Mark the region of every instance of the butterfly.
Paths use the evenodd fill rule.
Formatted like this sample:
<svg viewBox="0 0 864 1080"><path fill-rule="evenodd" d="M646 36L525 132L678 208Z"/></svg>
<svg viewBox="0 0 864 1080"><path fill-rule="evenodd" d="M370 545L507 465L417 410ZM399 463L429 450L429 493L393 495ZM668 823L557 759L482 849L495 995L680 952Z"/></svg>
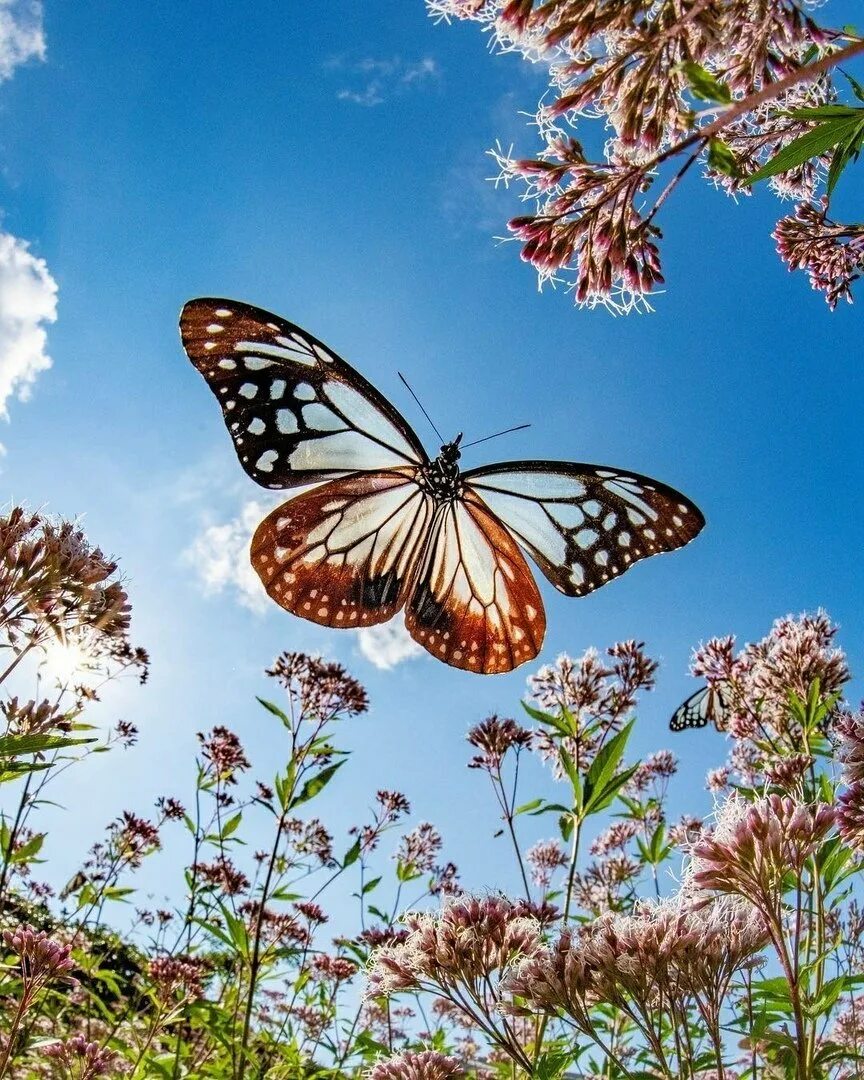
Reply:
<svg viewBox="0 0 864 1080"><path fill-rule="evenodd" d="M639 474L610 467L554 461L509 462L460 471L460 434L431 459L407 421L366 379L315 337L280 317L250 305L226 299L199 298L184 305L180 325L184 349L217 398L243 468L258 484L274 490L316 484L271 512L255 530L250 560L272 600L293 614L327 627L364 627L388 621L404 608L406 627L413 638L444 663L476 673L504 673L537 656L545 634L545 610L525 552L562 594L580 597L609 582L644 557L682 547L698 534L705 521L695 504L674 489Z"/></svg>
<svg viewBox="0 0 864 1080"><path fill-rule="evenodd" d="M724 730L728 704L724 698L721 686L717 684L706 684L689 697L675 710L669 724L670 731L677 732L691 728L702 728L712 721L718 731Z"/></svg>

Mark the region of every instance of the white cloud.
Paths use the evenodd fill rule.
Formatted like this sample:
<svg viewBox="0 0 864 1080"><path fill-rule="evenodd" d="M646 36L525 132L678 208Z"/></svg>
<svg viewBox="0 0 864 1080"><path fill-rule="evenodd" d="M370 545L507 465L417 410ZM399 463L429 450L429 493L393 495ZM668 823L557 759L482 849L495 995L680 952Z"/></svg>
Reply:
<svg viewBox="0 0 864 1080"><path fill-rule="evenodd" d="M205 594L212 595L229 592L241 606L256 612L264 612L271 602L250 562L249 549L252 536L259 523L273 506L254 499L244 504L236 517L224 523L206 526L184 553L184 560L192 567Z"/></svg>
<svg viewBox="0 0 864 1080"><path fill-rule="evenodd" d="M397 56L390 59L366 58L352 61L340 56L329 58L324 66L329 70L339 72L355 84L337 91L337 99L368 107L380 105L390 98L404 94L407 90L417 88L439 77L440 70L436 60L431 57L424 57L415 62L408 62Z"/></svg>
<svg viewBox="0 0 864 1080"><path fill-rule="evenodd" d="M57 286L44 260L33 255L26 243L6 233L0 233L0 416L8 420L8 403L14 397L26 402L37 376L52 366L47 350L46 324L55 322L57 310Z"/></svg>
<svg viewBox="0 0 864 1080"><path fill-rule="evenodd" d="M42 60L45 56L45 41L43 29L42 6L40 0L0 0L0 81L11 77L16 67L34 58Z"/></svg>
<svg viewBox="0 0 864 1080"><path fill-rule="evenodd" d="M236 516L224 522L206 525L183 554L184 562L191 567L204 593L208 595L227 594L243 607L257 613L265 613L272 604L250 562L249 549L252 536L259 523L274 507L275 503L254 499L244 503ZM399 618L386 624L355 631L361 654L379 669L387 670L422 653L422 649L410 636Z"/></svg>
<svg viewBox="0 0 864 1080"><path fill-rule="evenodd" d="M358 630L359 648L364 657L379 669L388 670L405 661L421 655L424 651L420 645L412 639L398 615L394 620L387 623Z"/></svg>

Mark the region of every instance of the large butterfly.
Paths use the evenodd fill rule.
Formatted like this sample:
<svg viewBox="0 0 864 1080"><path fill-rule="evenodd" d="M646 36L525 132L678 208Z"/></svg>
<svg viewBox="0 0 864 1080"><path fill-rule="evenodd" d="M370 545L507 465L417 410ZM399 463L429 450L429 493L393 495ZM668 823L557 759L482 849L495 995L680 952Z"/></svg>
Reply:
<svg viewBox="0 0 864 1080"><path fill-rule="evenodd" d="M681 547L698 534L705 521L697 507L682 494L650 478L608 467L553 461L521 461L459 471L460 434L431 461L411 427L393 406L356 371L310 334L274 314L234 300L202 298L187 302L180 317L183 348L218 399L243 468L261 486L278 489L318 484L275 509L258 527L251 544L251 560L269 595L291 613L328 627L363 627L388 621L404 606L407 631L431 653L452 666L480 673L506 672L535 657L546 633L544 606L523 552L527 552L554 586L567 595L582 596L612 580L642 558Z"/></svg>
<svg viewBox="0 0 864 1080"><path fill-rule="evenodd" d="M702 728L712 721L718 731L724 730L727 717L728 705L721 686L716 684L706 684L689 697L675 710L669 724L670 731L677 732L691 728Z"/></svg>

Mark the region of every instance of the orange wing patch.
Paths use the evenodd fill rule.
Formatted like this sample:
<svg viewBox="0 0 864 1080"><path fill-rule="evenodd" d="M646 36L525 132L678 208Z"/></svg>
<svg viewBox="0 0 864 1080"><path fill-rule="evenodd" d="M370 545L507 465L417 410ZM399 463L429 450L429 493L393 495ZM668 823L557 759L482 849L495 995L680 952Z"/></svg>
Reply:
<svg viewBox="0 0 864 1080"><path fill-rule="evenodd" d="M264 519L252 539L251 562L272 599L293 614L322 625L339 628L367 626L386 622L403 606L432 517L433 501L416 483L413 468L360 474L328 482L283 504Z"/></svg>
<svg viewBox="0 0 864 1080"><path fill-rule="evenodd" d="M406 608L406 625L412 637L438 659L458 668L485 674L507 672L538 655L545 633L545 610L532 574L515 541L477 495L466 491L464 498L438 506L431 528L431 536L417 576L415 587Z"/></svg>

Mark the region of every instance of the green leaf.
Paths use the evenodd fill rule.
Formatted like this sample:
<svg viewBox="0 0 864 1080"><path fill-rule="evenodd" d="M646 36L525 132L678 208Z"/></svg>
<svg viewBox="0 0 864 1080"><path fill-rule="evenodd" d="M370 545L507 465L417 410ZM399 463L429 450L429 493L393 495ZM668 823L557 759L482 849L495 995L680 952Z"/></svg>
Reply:
<svg viewBox="0 0 864 1080"><path fill-rule="evenodd" d="M804 107L788 111L781 115L796 119L812 120L851 117L857 116L861 118L862 110L852 106L831 104L814 107Z"/></svg>
<svg viewBox="0 0 864 1080"><path fill-rule="evenodd" d="M566 720L553 714L543 712L534 708L523 701L522 704L524 710L531 718L554 729L561 735L566 737L573 734L572 727L568 726Z"/></svg>
<svg viewBox="0 0 864 1080"><path fill-rule="evenodd" d="M305 782L300 792L291 802L292 809L310 800L319 794L337 772L346 762L340 761L325 768Z"/></svg>
<svg viewBox="0 0 864 1080"><path fill-rule="evenodd" d="M732 94L730 88L720 81L702 66L692 61L681 63L681 69L687 80L691 91L696 98L706 101L723 104L729 104L732 100Z"/></svg>
<svg viewBox="0 0 864 1080"><path fill-rule="evenodd" d="M290 718L279 708L271 702L260 697L256 697L256 700L268 711L279 719L288 730L292 730Z"/></svg>
<svg viewBox="0 0 864 1080"><path fill-rule="evenodd" d="M709 139L707 158L707 165L716 172L736 179L740 174L740 168L736 157L728 145L717 137Z"/></svg>
<svg viewBox="0 0 864 1080"><path fill-rule="evenodd" d="M383 877L379 876L365 883L362 889L362 895L366 895L375 889L382 879Z"/></svg>
<svg viewBox="0 0 864 1080"><path fill-rule="evenodd" d="M593 804L600 791L605 792L618 768L635 721L631 720L622 730L604 744L593 760L585 778L584 791L584 811L586 815L597 810Z"/></svg>
<svg viewBox="0 0 864 1080"><path fill-rule="evenodd" d="M51 735L7 735L0 738L0 758L16 757L22 755L29 755L50 750L95 742L96 738L72 738L67 736Z"/></svg>
<svg viewBox="0 0 864 1080"><path fill-rule="evenodd" d="M359 858L361 847L359 837L350 847L343 858L342 863L342 869L345 869L355 863Z"/></svg>
<svg viewBox="0 0 864 1080"><path fill-rule="evenodd" d="M32 861L42 848L46 834L36 834L23 844L11 853L10 862L15 863L24 863ZM4 841L0 835L0 850L6 852L8 848L8 840Z"/></svg>
<svg viewBox="0 0 864 1080"><path fill-rule="evenodd" d="M514 816L516 815L530 813L536 810L544 804L543 797L537 798L521 805L514 812Z"/></svg>
<svg viewBox="0 0 864 1080"><path fill-rule="evenodd" d="M864 87L853 77L844 71L843 74L849 83L856 98L864 103Z"/></svg>
<svg viewBox="0 0 864 1080"><path fill-rule="evenodd" d="M604 787L597 790L592 796L590 803L586 803L584 812L586 816L590 814L596 814L608 808L622 789L637 770L638 764L615 775Z"/></svg>
<svg viewBox="0 0 864 1080"><path fill-rule="evenodd" d="M828 120L791 142L753 174L742 181L745 186L749 186L759 181L788 171L812 159L820 156L849 137L863 123L859 115Z"/></svg>
<svg viewBox="0 0 864 1080"><path fill-rule="evenodd" d="M242 812L239 811L229 819L222 827L220 835L220 839L224 840L233 834L239 826L242 820Z"/></svg>

